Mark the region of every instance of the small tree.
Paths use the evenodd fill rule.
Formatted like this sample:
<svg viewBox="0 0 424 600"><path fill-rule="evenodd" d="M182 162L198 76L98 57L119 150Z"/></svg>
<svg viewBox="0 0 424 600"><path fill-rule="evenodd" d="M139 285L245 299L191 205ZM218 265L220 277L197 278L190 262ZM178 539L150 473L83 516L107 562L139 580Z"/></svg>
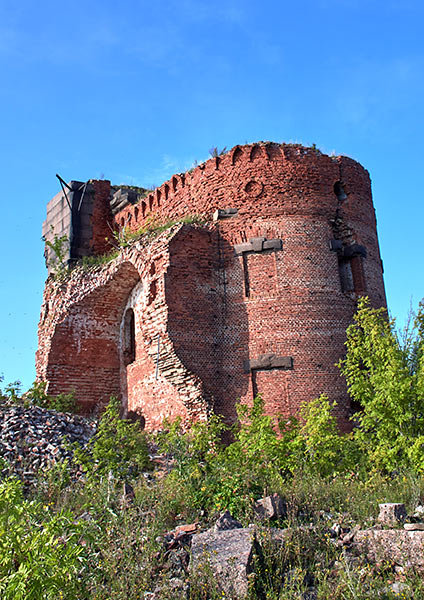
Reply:
<svg viewBox="0 0 424 600"><path fill-rule="evenodd" d="M389 319L385 308L371 309L368 298L361 298L358 303L358 309L352 325L348 327L346 344L347 350L346 358L339 362L339 367L346 379L350 396L362 407L355 416L358 426L354 432L354 438L373 466L390 471L405 467L411 467L419 471L424 471L424 363L423 348L424 316L422 303L416 318L412 335L407 336L407 343L402 346L395 331L395 322Z"/></svg>
<svg viewBox="0 0 424 600"><path fill-rule="evenodd" d="M53 226L50 227L53 240L49 240L45 237L41 238L45 241L46 246L50 249L53 254L49 259L48 265L56 275L61 275L67 270L67 262L69 247L69 238L65 235L59 236L55 234Z"/></svg>
<svg viewBox="0 0 424 600"><path fill-rule="evenodd" d="M132 423L119 417L119 402L116 397L111 397L110 401L100 419L96 433L88 442L84 448L75 447L74 461L79 464L88 477L95 481L111 472L116 478L126 480L137 476L141 471L150 469L150 463L146 436L140 429L140 423Z"/></svg>

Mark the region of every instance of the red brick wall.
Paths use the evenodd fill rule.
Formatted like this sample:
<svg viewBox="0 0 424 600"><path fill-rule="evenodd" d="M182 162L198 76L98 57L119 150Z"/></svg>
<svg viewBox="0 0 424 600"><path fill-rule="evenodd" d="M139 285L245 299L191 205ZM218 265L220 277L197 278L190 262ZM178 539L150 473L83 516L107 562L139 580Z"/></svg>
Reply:
<svg viewBox="0 0 424 600"><path fill-rule="evenodd" d="M345 331L355 310L357 294L365 290L376 307L386 304L369 175L356 161L343 157L331 158L314 150L291 145L257 144L237 148L183 175L176 175L136 206L129 206L115 216L116 227L131 214L131 227L135 230L150 220L159 222L194 214L206 215L206 226L175 226L154 239L147 236L124 251L111 265L85 273L77 269L65 284L47 283L40 327L40 343L37 358L38 378L47 379L52 393L75 387L80 400L88 406L97 400L105 401L109 393L120 393L124 407L141 412L149 428L158 428L163 418L180 415L187 421L206 417L212 409L234 420L236 399L251 401L255 393L262 393L268 413L295 414L301 403L325 393L338 404L336 411L341 427L347 429L350 406L344 383L335 365L344 351ZM134 309L136 348L135 360L126 366L122 353L122 321L126 309ZM106 209L93 215L94 237L100 241L110 218ZM358 286L343 292L338 263L344 261ZM237 215L212 222L215 209L238 208ZM269 246L243 246L245 252L237 251L238 246L260 237L275 241ZM275 355L278 367L269 369L263 355ZM346 196L335 195L335 182L341 182ZM332 238L338 239L339 251L329 249ZM106 199L105 181L96 192ZM353 247L361 249L349 256Z"/></svg>

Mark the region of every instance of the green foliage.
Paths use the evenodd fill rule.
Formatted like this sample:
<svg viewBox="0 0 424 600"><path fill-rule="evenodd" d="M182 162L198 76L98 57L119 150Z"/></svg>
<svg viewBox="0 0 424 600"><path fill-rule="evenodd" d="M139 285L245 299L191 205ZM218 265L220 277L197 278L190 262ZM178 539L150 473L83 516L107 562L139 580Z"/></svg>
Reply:
<svg viewBox="0 0 424 600"><path fill-rule="evenodd" d="M81 258L78 262L78 266L82 267L83 270L87 270L110 263L112 261L117 257L119 253L117 249L115 249L110 252L105 254L99 255L85 256Z"/></svg>
<svg viewBox="0 0 424 600"><path fill-rule="evenodd" d="M74 521L73 515L68 511L61 511L53 515L48 507L34 501L25 500L22 493L22 484L12 478L0 483L0 596L6 600L47 600L59 598L80 599L84 590L79 575L85 550L81 543L84 532L83 524Z"/></svg>
<svg viewBox="0 0 424 600"><path fill-rule="evenodd" d="M155 220L155 218L148 219L142 227L134 231L132 231L126 227L113 232L113 241L111 242L115 249L119 251L129 246L134 242L147 235L151 237L154 237L178 224L197 224L202 225L205 221L205 217L198 215L189 215L182 218L174 220L168 220L164 222L159 222Z"/></svg>
<svg viewBox="0 0 424 600"><path fill-rule="evenodd" d="M78 412L78 408L76 396L74 390L68 393L61 393L56 396L49 396L46 392L46 382L34 382L30 389L22 396L25 405L36 405L43 408L55 410L59 412L70 412L74 413Z"/></svg>
<svg viewBox="0 0 424 600"><path fill-rule="evenodd" d="M414 331L406 339L407 343L402 346L394 328L394 322L389 320L385 308L373 309L365 297L358 301L358 310L354 322L347 330L347 351L346 358L340 361L339 366L346 379L350 395L361 407L354 417L358 425L354 430L354 439L366 460L369 467L391 471L406 468L412 468L419 472L424 472L424 381L423 336L424 324L423 305L421 304L415 323Z"/></svg>
<svg viewBox="0 0 424 600"><path fill-rule="evenodd" d="M327 477L344 472L355 464L357 456L350 436L338 435L337 425L327 398L322 397L302 407L300 423L294 418L285 421L280 420L278 426L271 417L265 414L263 399L259 396L254 399L252 406L241 404L237 406L239 422L231 431L234 440L228 445L222 445L222 436L230 430L216 414L208 422L196 424L189 432L183 432L179 421L167 426L167 430L159 435L159 443L162 449L171 454L177 465L170 475L189 489L193 499L193 505L198 509L205 509L210 512L227 509L239 517L248 514L252 507L254 500L281 487L283 482L297 473L312 473Z"/></svg>
<svg viewBox="0 0 424 600"><path fill-rule="evenodd" d="M61 393L56 396L49 396L46 392L47 383L35 381L25 394L21 394L21 384L18 380L7 385L4 391L0 390L0 401L12 404L20 404L26 407L35 406L39 406L43 408L55 410L59 412L70 412L74 413L79 412L74 390L68 393Z"/></svg>
<svg viewBox="0 0 424 600"><path fill-rule="evenodd" d="M51 235L53 235L53 241L47 240L44 236L43 239L47 247L52 251L53 255L49 260L48 265L56 277L60 277L64 276L68 268L67 264L69 245L69 240L67 235L59 236L54 233L54 229L51 225Z"/></svg>
<svg viewBox="0 0 424 600"><path fill-rule="evenodd" d="M227 151L227 147L223 147L220 151L217 146L216 147L212 147L209 149L209 153L211 157L215 158L221 155L224 155Z"/></svg>
<svg viewBox="0 0 424 600"><path fill-rule="evenodd" d="M318 474L323 477L335 475L337 473L344 473L355 468L359 459L358 449L353 441L352 436L340 434L336 419L332 413L337 403L331 405L325 395L301 406L300 419L302 424L300 428L300 434L303 445L298 443L302 456L297 451L297 459L304 463L304 470Z"/></svg>
<svg viewBox="0 0 424 600"><path fill-rule="evenodd" d="M111 473L116 477L123 480L133 478L141 472L149 469L149 459L147 443L145 434L140 429L140 425L119 418L119 402L116 398L112 398L101 417L96 433L84 448L76 447L74 454L74 461L79 464L89 479L96 480Z"/></svg>
<svg viewBox="0 0 424 600"><path fill-rule="evenodd" d="M14 382L10 383L6 386L4 390L0 390L0 401L6 403L10 402L11 403L18 403L21 398L21 383L18 379ZM4 380L3 376L0 376L0 384Z"/></svg>

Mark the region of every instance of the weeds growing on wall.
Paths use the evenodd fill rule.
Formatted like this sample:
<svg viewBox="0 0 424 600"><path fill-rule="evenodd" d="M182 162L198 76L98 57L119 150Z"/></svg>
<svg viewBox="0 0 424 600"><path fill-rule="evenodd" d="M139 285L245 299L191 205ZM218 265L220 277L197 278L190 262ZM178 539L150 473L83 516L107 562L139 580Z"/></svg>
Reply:
<svg viewBox="0 0 424 600"><path fill-rule="evenodd" d="M94 267L102 266L107 264L111 262L119 255L119 251L115 249L116 250L100 255L84 256L78 261L77 266L79 266L84 270L88 270Z"/></svg>
<svg viewBox="0 0 424 600"><path fill-rule="evenodd" d="M212 147L209 149L209 153L212 158L215 158L225 154L227 152L227 148L226 146L221 149L221 150L216 146L217 147Z"/></svg>
<svg viewBox="0 0 424 600"><path fill-rule="evenodd" d="M110 252L100 255L87 256L83 257L78 261L77 266L86 271L96 267L106 265L118 257L121 250L130 246L135 242L145 236L154 237L178 224L205 224L205 219L199 215L192 215L176 220L168 220L164 222L158 222L153 219L149 220L144 226L134 231L129 230L129 228L125 227L112 232L112 238L106 238L113 248Z"/></svg>
<svg viewBox="0 0 424 600"><path fill-rule="evenodd" d="M59 279L63 278L68 270L68 266L69 240L67 235L59 236L54 233L54 229L52 225L50 229L51 230L50 234L53 239L49 240L44 237L43 238L47 247L51 250L51 255L48 262L48 266L55 277Z"/></svg>
<svg viewBox="0 0 424 600"><path fill-rule="evenodd" d="M172 220L171 219L164 222L159 222L154 218L147 220L146 224L133 232L126 227L113 232L114 241L111 242L115 248L120 250L127 247L144 236L154 237L178 224L198 224L200 225L205 223L205 218L200 215L189 215L180 219Z"/></svg>

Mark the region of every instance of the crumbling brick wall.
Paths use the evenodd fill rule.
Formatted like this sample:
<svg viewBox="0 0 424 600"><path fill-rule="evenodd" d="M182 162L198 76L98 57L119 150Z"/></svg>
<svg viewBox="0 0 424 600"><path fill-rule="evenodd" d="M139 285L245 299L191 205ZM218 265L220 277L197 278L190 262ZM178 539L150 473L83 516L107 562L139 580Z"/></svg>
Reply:
<svg viewBox="0 0 424 600"><path fill-rule="evenodd" d="M187 421L206 418L212 410L234 420L236 399L251 401L256 393L262 393L268 413L289 416L297 412L301 403L324 393L337 403L336 414L343 429L349 428L350 405L345 386L335 365L344 351L345 331L352 318L358 295L366 293L375 307L386 304L369 175L358 163L345 157L330 157L302 146L261 143L234 148L224 156L213 158L188 173L176 175L153 192L123 202L107 181L99 185L102 197L94 206L106 205L106 187L116 210L92 211L93 240L101 240L110 228L132 230L193 215L203 215L204 225L174 225L156 237L147 235L123 250L111 264L86 271L77 266L65 282L47 281L39 331L37 377L48 381L51 394L74 388L81 403L87 407L106 402L111 393L121 396L124 408L139 411L149 428L158 428L163 418L180 415Z"/></svg>

